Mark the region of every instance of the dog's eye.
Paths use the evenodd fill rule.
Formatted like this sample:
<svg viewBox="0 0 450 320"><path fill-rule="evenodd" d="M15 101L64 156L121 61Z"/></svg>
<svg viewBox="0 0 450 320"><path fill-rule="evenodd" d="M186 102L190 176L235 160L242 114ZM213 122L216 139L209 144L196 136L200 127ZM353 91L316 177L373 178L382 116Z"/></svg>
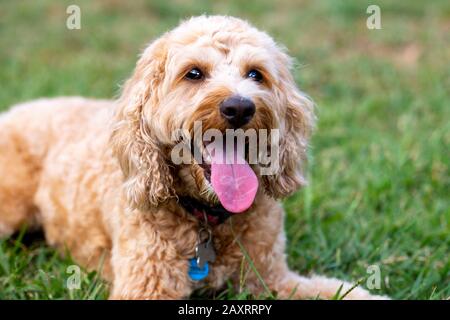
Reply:
<svg viewBox="0 0 450 320"><path fill-rule="evenodd" d="M204 76L201 70L197 68L194 68L187 72L186 76L184 77L190 80L199 80L203 79Z"/></svg>
<svg viewBox="0 0 450 320"><path fill-rule="evenodd" d="M247 74L246 76L258 82L261 82L263 80L263 76L262 75L259 71L255 70L250 70Z"/></svg>

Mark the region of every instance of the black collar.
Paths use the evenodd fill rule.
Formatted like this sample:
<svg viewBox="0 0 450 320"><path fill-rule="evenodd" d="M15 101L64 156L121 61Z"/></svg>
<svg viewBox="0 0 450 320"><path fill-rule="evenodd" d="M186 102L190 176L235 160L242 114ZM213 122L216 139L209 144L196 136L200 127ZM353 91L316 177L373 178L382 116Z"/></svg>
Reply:
<svg viewBox="0 0 450 320"><path fill-rule="evenodd" d="M179 197L179 202L184 208L187 211L201 221L204 221L206 216L209 225L213 226L221 224L227 220L231 216L235 214L228 211L221 205L210 206L201 202L198 200L191 197Z"/></svg>

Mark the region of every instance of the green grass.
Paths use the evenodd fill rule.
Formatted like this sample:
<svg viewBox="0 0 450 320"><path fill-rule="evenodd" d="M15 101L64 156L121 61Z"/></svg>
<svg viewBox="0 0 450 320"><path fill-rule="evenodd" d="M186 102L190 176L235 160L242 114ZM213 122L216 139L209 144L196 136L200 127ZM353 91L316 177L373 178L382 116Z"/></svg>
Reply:
<svg viewBox="0 0 450 320"><path fill-rule="evenodd" d="M349 280L367 279L367 266L376 265L380 267L382 278L381 289L372 292L400 299L446 299L450 297L450 176L449 172L450 122L449 90L450 86L450 3L444 0L426 4L421 1L296 1L292 0L247 2L170 1L166 0L122 2L116 1L0 1L0 109L7 109L11 104L44 96L75 95L106 97L117 95L119 85L131 72L138 52L154 37L176 25L179 18L204 13L230 14L246 18L287 46L299 62L295 75L299 86L316 100L319 123L312 142L308 175L311 184L286 201L289 265L303 274L317 273ZM84 274L81 290L68 290L65 284L69 276L65 268L74 263L68 258L61 258L50 248L39 242L24 245L20 238L0 241L0 299L106 298L108 287L93 274ZM82 13L82 30L70 31L65 28L66 6L75 3L81 6ZM365 27L366 9L369 4L379 4L382 15L382 30L369 30ZM215 297L244 299L250 296L229 289Z"/></svg>

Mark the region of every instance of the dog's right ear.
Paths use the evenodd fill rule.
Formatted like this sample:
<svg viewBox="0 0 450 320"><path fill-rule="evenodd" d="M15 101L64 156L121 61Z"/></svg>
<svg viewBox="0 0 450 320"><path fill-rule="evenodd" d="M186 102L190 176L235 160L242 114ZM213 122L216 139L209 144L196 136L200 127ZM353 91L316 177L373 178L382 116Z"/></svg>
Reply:
<svg viewBox="0 0 450 320"><path fill-rule="evenodd" d="M147 210L152 207L156 207L173 195L172 177L164 155L148 124L148 120L144 116L144 109L155 107L159 103L158 99L159 87L164 78L167 48L164 36L155 41L146 49L137 63L133 76L125 84L121 97L119 98L111 140L113 150L118 159L125 178L125 191L131 207L142 210Z"/></svg>

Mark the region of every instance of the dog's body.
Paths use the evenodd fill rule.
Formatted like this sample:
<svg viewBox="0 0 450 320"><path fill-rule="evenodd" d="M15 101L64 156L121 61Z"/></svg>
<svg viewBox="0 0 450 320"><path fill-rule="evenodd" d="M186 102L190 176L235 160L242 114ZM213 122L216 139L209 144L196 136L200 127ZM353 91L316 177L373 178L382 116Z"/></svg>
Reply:
<svg viewBox="0 0 450 320"><path fill-rule="evenodd" d="M218 289L230 278L237 286L242 282L242 266L246 270L245 285L254 294L264 293L265 287L248 264L239 243L248 251L256 269L270 290L276 291L281 298L332 298L343 282L321 277L304 278L289 270L285 259L284 213L276 199L293 192L303 181L297 164L303 159L312 119L311 103L297 90L289 73L287 56L265 35L238 19L223 17L201 17L192 20L152 43L138 63L134 76L127 82L121 98L115 101L68 98L45 99L17 106L0 117L0 237L10 235L24 225L43 228L48 242L64 251L67 247L77 262L91 269L102 269L102 275L112 283L111 298L136 299L175 299L188 297L194 288L207 284ZM281 172L273 177L258 177L260 187L250 208L211 228L217 258L210 266L210 273L204 281L194 282L188 276L189 260L194 256L201 222L179 204L179 197L188 196L212 205L219 203L217 197L198 164L176 166L168 164L171 145L168 137L173 129L189 125L200 118L207 126L224 130L228 125L215 110L219 102L235 91L244 92L256 101L256 113L248 126L259 128L280 128L285 130L281 143ZM243 50L242 45L264 48L277 64L260 67L268 82L260 84L244 78L241 85L236 78L229 83L222 79L232 74L231 69L217 74L221 82L213 83L214 76L213 67L222 70L219 64L226 59L220 57L204 69L210 70L200 90L193 88L194 83L167 75L178 55L172 44L195 49L200 34L208 49L218 42L228 57L234 45ZM356 287L347 297L358 299L375 298L364 290ZM254 59L259 63L266 58L256 50ZM226 42L240 36L239 45ZM351 285L344 283L343 293ZM211 59L215 52L202 59ZM226 65L233 65L231 57ZM185 47L182 54L189 55Z"/></svg>

